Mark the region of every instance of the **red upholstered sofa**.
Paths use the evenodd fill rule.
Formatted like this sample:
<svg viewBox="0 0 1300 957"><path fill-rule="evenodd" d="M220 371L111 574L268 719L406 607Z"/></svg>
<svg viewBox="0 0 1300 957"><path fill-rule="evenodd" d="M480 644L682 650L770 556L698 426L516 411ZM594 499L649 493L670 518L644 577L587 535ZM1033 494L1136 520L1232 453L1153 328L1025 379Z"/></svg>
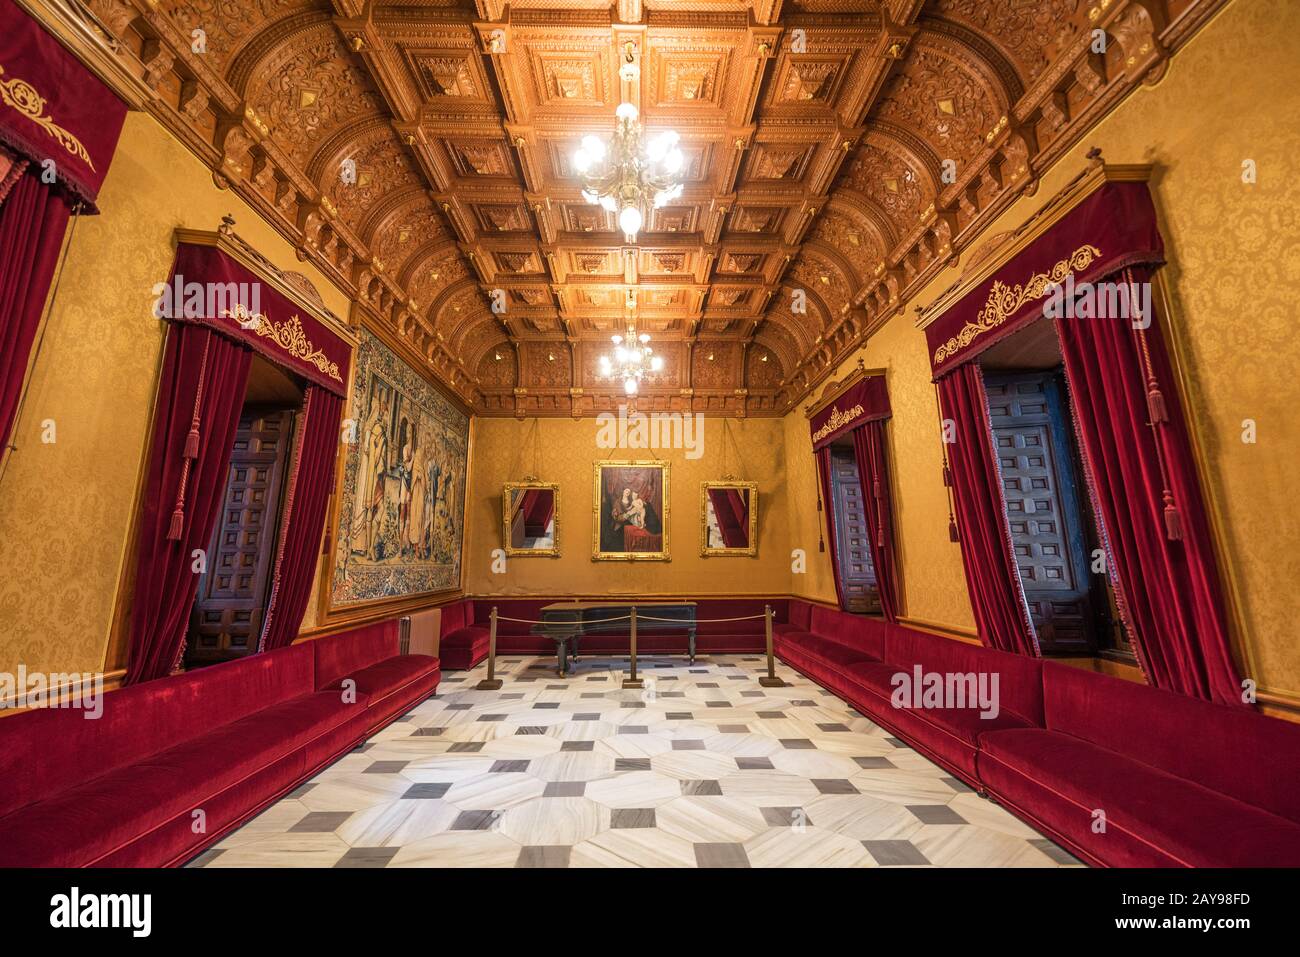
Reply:
<svg viewBox="0 0 1300 957"><path fill-rule="evenodd" d="M554 641L531 632L532 624L521 623L541 620L541 608L565 598L523 598L493 597L461 600L442 607L439 658L447 669L470 669L487 657L491 607L498 609L498 654L546 655L555 653ZM762 617L765 605L771 604L776 622L784 622L788 600L760 598L696 598L696 616L700 621L696 635L697 654L756 653L765 651L765 632ZM664 653L683 654L688 650L686 630L639 631L638 648L644 654ZM628 631L592 635L581 642L582 654L609 654L626 653L629 643ZM617 603L633 599L609 599ZM774 625L774 634L783 625Z"/></svg>
<svg viewBox="0 0 1300 957"><path fill-rule="evenodd" d="M102 717L89 721L79 709L35 709L0 720L0 866L163 866L183 863L437 689L440 673L437 658L399 654L397 622L391 621L115 691L104 696Z"/></svg>
<svg viewBox="0 0 1300 957"><path fill-rule="evenodd" d="M473 667L488 656L490 632L488 624L476 625L474 602L470 599L462 599L441 607L440 636L438 652L442 666L452 670L465 670Z"/></svg>
<svg viewBox="0 0 1300 957"><path fill-rule="evenodd" d="M789 622L776 629L775 651L783 661L832 691L940 765L1004 805L1088 863L1116 866L1300 866L1300 726L1239 708L1208 703L1058 663L1013 655L797 600L789 602ZM918 664L924 673L998 675L998 716L983 719L975 707L894 707L895 674L913 674ZM1104 831L1097 824L1099 810L1105 817Z"/></svg>

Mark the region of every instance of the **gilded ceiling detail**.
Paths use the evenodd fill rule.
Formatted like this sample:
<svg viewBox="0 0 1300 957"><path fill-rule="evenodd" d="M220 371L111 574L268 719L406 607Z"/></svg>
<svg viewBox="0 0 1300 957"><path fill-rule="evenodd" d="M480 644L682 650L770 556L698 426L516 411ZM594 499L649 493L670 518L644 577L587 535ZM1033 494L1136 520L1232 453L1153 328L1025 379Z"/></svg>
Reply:
<svg viewBox="0 0 1300 957"><path fill-rule="evenodd" d="M644 392L654 406L776 415L792 407L839 358L901 309L907 295L963 250L1129 87L1158 78L1167 55L1219 6L1211 0L717 0L567 4L554 0L424 0L418 3L304 0L84 0L155 98L148 107L211 165L218 183L236 190L356 301L353 321L386 330L468 405L486 414L594 414L620 400L612 384L594 381L591 363L631 313L675 366ZM636 104L647 131L677 129L685 159L684 194L652 215L635 244L626 243L611 214L585 203L568 162L583 135L609 136L623 99ZM1105 30L1110 46L1103 56L1088 47L1094 29Z"/></svg>

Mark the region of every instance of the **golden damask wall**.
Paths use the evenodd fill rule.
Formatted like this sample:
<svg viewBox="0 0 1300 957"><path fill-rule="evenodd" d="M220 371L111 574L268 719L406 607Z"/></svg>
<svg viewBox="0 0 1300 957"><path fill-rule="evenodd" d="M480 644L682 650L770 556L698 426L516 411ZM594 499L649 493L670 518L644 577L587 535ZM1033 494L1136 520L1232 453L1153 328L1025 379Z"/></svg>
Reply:
<svg viewBox="0 0 1300 957"><path fill-rule="evenodd" d="M683 449L605 449L597 447L598 420L549 418L522 420L480 417L473 422L464 577L465 592L476 595L687 594L694 596L737 594L786 594L790 586L790 540L787 522L783 425L781 420L703 418L703 456L690 460ZM594 467L598 463L653 459L669 463L668 531L671 561L592 561ZM560 558L511 557L503 574L492 573L493 550L502 547L502 487L505 482L522 480L529 473L560 486ZM722 479L725 472L758 484L758 554L754 557L704 557L700 556L701 482Z"/></svg>
<svg viewBox="0 0 1300 957"><path fill-rule="evenodd" d="M282 268L298 270L313 280L330 310L347 316L348 301L311 267L298 263L291 247L233 194L216 189L209 171L150 117L130 112L98 203L103 213L77 220L62 278L49 313L43 346L31 372L30 389L13 441L17 445L0 480L0 671L13 671L20 662L32 671L96 671L103 667L119 579L127 566L126 543L135 504L155 393L165 325L151 314L153 284L166 280L174 252L173 231L178 226L213 230L228 211L237 218L236 231ZM56 442L41 443L42 422L54 421Z"/></svg>
<svg viewBox="0 0 1300 957"><path fill-rule="evenodd" d="M1238 584L1242 668L1268 698L1300 706L1300 651L1295 624L1300 618L1300 525L1292 494L1300 451L1300 423L1294 413L1300 364L1294 301L1300 282L1300 183L1295 164L1300 151L1300 61L1290 40L1300 31L1300 4L1287 0L1239 0L1228 5L1172 60L1167 73L1155 86L1138 90L1046 175L1034 197L1022 198L991 227L990 234L1016 227L1083 167L1082 152L1096 144L1110 163L1153 163L1158 168L1152 186L1167 247L1172 319L1183 347L1188 401L1199 433L1210 494L1222 510L1226 562ZM858 353L868 367L886 367L895 415L890 429L907 615L964 630L972 625L957 545L948 541L937 419L923 341L910 303ZM802 407L785 416L794 545L813 540L808 575L795 581L794 592L820 598L833 597L828 556L816 552L815 481ZM914 302L929 303L958 276L959 268L941 274ZM1242 442L1243 420L1256 423L1258 442ZM1242 183L1243 162L1254 160L1258 182ZM829 376L837 379L852 369L856 355Z"/></svg>

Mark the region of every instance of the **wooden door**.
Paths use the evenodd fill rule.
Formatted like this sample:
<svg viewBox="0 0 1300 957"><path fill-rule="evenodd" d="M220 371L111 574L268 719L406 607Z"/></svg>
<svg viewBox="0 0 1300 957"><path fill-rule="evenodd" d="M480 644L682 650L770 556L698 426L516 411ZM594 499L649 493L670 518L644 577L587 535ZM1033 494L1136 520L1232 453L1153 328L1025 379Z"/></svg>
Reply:
<svg viewBox="0 0 1300 957"><path fill-rule="evenodd" d="M880 607L875 573L871 557L868 526L855 454L851 447L834 446L831 450L832 513L834 517L834 531L840 575L846 610L859 613L878 612Z"/></svg>
<svg viewBox="0 0 1300 957"><path fill-rule="evenodd" d="M1081 501L1082 486L1078 479L1072 430L1068 429L1060 372L988 374L985 381L1014 554L1032 619L1044 654L1093 654L1097 648L1099 619L1105 594L1090 571L1088 543L1090 536Z"/></svg>
<svg viewBox="0 0 1300 957"><path fill-rule="evenodd" d="M207 572L201 577L191 620L185 663L191 666L230 660L256 651L269 595L279 523L280 501L292 443L293 410L249 405L243 410L234 442L223 507L209 545Z"/></svg>

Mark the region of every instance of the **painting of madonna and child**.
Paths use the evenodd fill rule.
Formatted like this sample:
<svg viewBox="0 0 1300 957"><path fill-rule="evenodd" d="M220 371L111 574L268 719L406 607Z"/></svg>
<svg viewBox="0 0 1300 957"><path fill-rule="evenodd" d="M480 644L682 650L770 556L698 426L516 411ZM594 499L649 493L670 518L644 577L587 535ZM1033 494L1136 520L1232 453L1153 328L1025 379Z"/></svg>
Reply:
<svg viewBox="0 0 1300 957"><path fill-rule="evenodd" d="M366 332L358 349L350 416L355 427L342 478L330 607L459 588L469 418L375 338Z"/></svg>
<svg viewBox="0 0 1300 957"><path fill-rule="evenodd" d="M668 558L667 535L668 468L665 463L633 462L596 465L595 487L597 519L593 555L597 559L637 559L664 560Z"/></svg>

